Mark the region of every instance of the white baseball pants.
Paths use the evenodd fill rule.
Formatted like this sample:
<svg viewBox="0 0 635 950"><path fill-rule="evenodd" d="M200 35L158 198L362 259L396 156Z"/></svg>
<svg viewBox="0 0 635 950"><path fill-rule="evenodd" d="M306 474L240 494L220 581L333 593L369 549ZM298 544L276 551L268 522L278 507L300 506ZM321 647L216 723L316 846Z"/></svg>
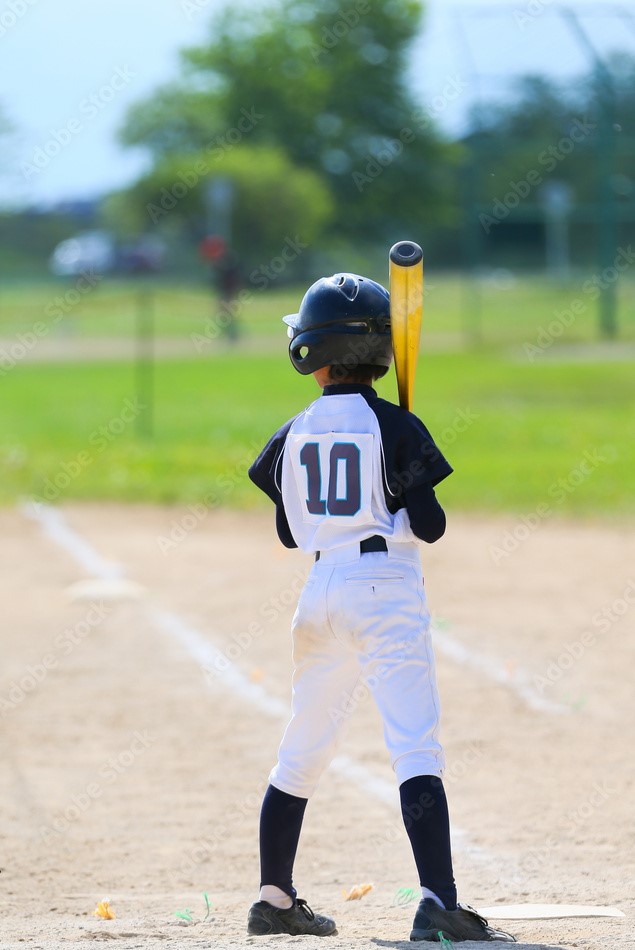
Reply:
<svg viewBox="0 0 635 950"><path fill-rule="evenodd" d="M443 752L438 740L439 708L434 659L417 544L387 541L388 552L359 553L359 544L352 544L323 553L312 569L300 597L292 624L294 665L292 715L279 748L278 761L269 778L273 785L286 793L307 799L314 792L320 777L336 753L346 725L354 709L370 690L383 719L385 741L399 785L408 779L421 774L441 776L444 764Z"/></svg>

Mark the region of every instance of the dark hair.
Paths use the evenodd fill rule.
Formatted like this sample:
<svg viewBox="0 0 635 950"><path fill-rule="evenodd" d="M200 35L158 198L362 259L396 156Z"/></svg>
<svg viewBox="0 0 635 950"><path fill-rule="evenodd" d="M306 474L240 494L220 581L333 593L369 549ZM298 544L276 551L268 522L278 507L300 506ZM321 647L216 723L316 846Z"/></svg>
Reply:
<svg viewBox="0 0 635 950"><path fill-rule="evenodd" d="M335 383L344 381L356 384L361 384L378 379L385 375L387 369L376 365L364 364L348 367L342 364L329 365L329 377Z"/></svg>

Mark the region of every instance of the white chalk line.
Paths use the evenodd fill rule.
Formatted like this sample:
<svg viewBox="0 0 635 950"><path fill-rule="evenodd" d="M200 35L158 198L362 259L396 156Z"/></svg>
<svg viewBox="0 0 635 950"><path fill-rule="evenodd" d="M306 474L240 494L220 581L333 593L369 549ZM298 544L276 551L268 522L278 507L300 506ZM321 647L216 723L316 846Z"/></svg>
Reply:
<svg viewBox="0 0 635 950"><path fill-rule="evenodd" d="M531 709L535 711L559 714L571 711L568 706L545 698L533 687L529 673L516 667L512 672L507 668L498 664L493 658L471 650L462 643L447 633L433 627L433 640L436 652L459 664L477 671L487 678L512 691Z"/></svg>
<svg viewBox="0 0 635 950"><path fill-rule="evenodd" d="M213 689L214 683L219 681L229 691L265 714L285 720L289 718L289 707L287 703L269 695L261 685L252 682L208 639L176 615L163 609L151 607L149 613L156 626L179 642L206 673L206 682L209 688Z"/></svg>
<svg viewBox="0 0 635 950"><path fill-rule="evenodd" d="M222 673L206 676L207 685L212 691L217 683L261 712L286 722L290 712L288 704L268 694L262 686L251 682L209 639L172 612L151 605L147 609L149 617L158 629L180 643L201 668L210 674L218 669L218 662L222 661ZM82 568L102 579L113 578L113 567L117 570L116 576L122 576L123 568L103 559L90 543L71 528L60 511L38 502L21 505L21 513L40 524L45 534L68 552ZM398 797L395 785L376 775L359 762L346 755L338 755L329 767L349 780L353 780L364 791L396 810ZM467 831L452 825L453 845L480 863L501 867L501 859L492 852L471 842Z"/></svg>
<svg viewBox="0 0 635 950"><path fill-rule="evenodd" d="M470 667L495 682L514 692L531 710L558 714L571 711L567 706L548 699L539 694L532 685L530 676L526 671L517 668L511 673L508 668L500 665L492 658L473 651L447 633L433 627L433 634L436 651L458 664ZM124 571L121 565L106 560L83 538L70 528L60 511L50 506L32 500L21 504L20 509L25 516L38 522L48 536L68 552L89 574L107 580L123 577ZM180 621L173 614L169 625L164 617L163 625L174 626L173 634ZM191 644L182 629L183 639L189 649ZM250 687L255 685L246 681ZM223 657L223 663L229 662Z"/></svg>
<svg viewBox="0 0 635 950"><path fill-rule="evenodd" d="M20 512L26 517L37 522L47 536L70 554L90 575L104 579L122 578L124 572L121 565L105 560L89 543L73 530L69 526L60 511L52 507L33 500L29 500L22 503L19 507Z"/></svg>
<svg viewBox="0 0 635 950"><path fill-rule="evenodd" d="M208 687L213 689L216 681L222 681L222 686L260 711L286 723L290 714L289 704L271 696L261 685L252 682L205 636L174 614L163 609L151 607L150 614L157 627L170 634L182 644L190 655L207 674L206 679ZM381 801L392 807L396 806L396 790L394 784L370 772L365 766L346 755L338 755L332 762L330 768L354 780Z"/></svg>
<svg viewBox="0 0 635 950"><path fill-rule="evenodd" d="M290 714L289 705L267 693L261 685L252 683L209 639L176 615L161 608L154 607L149 610L152 619L158 628L168 633L182 644L193 659L209 674L205 679L211 690L217 681L232 694L262 712L286 724ZM354 782L367 793L397 811L398 792L395 784L375 774L365 766L348 755L340 754L333 759L329 768L350 782ZM500 865L500 861L492 854L469 840L467 831L452 825L453 845L481 862Z"/></svg>

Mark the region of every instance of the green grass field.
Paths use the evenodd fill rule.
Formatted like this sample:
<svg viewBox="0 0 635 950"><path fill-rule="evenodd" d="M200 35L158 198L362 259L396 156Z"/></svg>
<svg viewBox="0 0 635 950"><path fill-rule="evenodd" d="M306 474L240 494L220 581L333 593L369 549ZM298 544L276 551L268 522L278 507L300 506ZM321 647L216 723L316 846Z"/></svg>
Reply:
<svg viewBox="0 0 635 950"><path fill-rule="evenodd" d="M16 362L0 371L0 502L7 504L31 495L56 502L71 498L195 502L249 507L267 503L250 484L244 472L260 446L277 427L319 393L313 381L296 375L286 357L286 340L279 316L296 308L302 292L255 293L240 314L244 337L234 347L216 341L202 357L162 359L155 366L153 436L143 435L150 422L149 409L137 410L135 372L133 361ZM527 514L546 504L555 515L622 516L635 513L635 395L633 361L599 356L595 361L568 360L564 344L594 339L596 306L580 292L577 297L589 304L563 332L532 361L524 350L576 296L576 287L556 290L543 282L517 282L510 290L482 284L482 344L469 347L462 331L465 315L460 303L470 291L451 278L430 279L415 410L425 421L457 471L440 489L440 496L453 509ZM132 335L136 291L117 284L90 293L50 332L73 347L78 340ZM188 340L191 333L202 333L213 307L201 291L158 288L155 302L158 337ZM51 301L50 290L17 288L0 292L0 336L5 347L35 324ZM630 284L622 288L622 339L634 339L635 294ZM387 399L397 398L393 373L377 387Z"/></svg>
<svg viewBox="0 0 635 950"><path fill-rule="evenodd" d="M440 346L471 344L476 336L482 345L496 348L535 342L541 330L560 320L567 342L597 340L597 289L589 284L589 274L582 274L568 285L555 285L542 278L528 277L516 278L503 270L478 281L468 281L455 275L426 273L425 290L425 335ZM105 280L88 287L68 281L0 286L0 338L7 340L43 321L49 328L48 336L68 340L99 337L131 337L135 331L135 317L150 295L157 335L161 338L188 338L190 334L204 332L207 323L217 312L211 295L203 284L181 287L158 282ZM280 331L279 315L297 310L304 288L275 290L247 289L248 299L239 308L238 319L245 334L278 338ZM625 276L617 287L620 339L635 341L635 281ZM385 282L386 274L373 276ZM571 311L575 301L578 313Z"/></svg>

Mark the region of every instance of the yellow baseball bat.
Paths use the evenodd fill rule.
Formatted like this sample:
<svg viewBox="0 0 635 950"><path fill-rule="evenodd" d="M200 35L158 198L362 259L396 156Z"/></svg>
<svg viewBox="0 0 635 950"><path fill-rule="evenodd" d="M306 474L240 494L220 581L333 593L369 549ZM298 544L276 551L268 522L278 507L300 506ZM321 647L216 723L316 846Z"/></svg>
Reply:
<svg viewBox="0 0 635 950"><path fill-rule="evenodd" d="M389 255L391 332L400 406L409 410L412 406L416 368L421 334L423 293L423 252L419 245L410 241L402 241L392 246Z"/></svg>

